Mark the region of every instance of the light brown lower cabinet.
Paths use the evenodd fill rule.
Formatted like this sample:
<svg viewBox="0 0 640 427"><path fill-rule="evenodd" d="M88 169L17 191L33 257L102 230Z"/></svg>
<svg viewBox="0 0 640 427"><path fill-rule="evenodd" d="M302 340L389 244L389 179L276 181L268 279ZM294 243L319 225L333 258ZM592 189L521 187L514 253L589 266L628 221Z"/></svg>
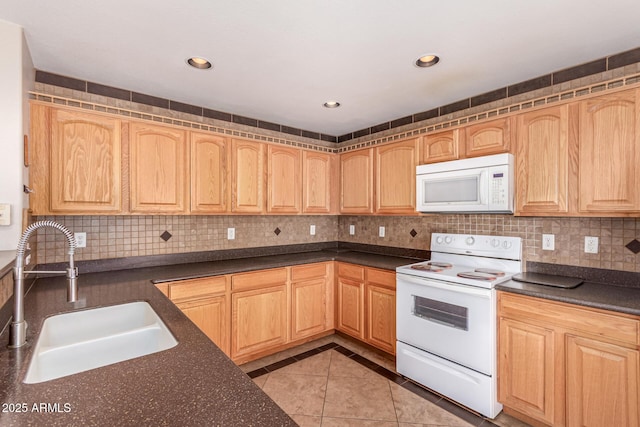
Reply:
<svg viewBox="0 0 640 427"><path fill-rule="evenodd" d="M366 279L365 286L366 294L365 301L366 313L365 320L366 326L365 341L372 345L385 351L391 354L395 354L396 342L396 290L395 272L370 268L366 268Z"/></svg>
<svg viewBox="0 0 640 427"><path fill-rule="evenodd" d="M509 413L526 421L555 426L605 426L638 427L640 423L639 387L640 381L640 317L507 293L498 292L499 338L499 376L498 399Z"/></svg>
<svg viewBox="0 0 640 427"><path fill-rule="evenodd" d="M279 268L235 275L232 276L231 358L237 360L275 348L280 347L288 342L288 275L287 268Z"/></svg>
<svg viewBox="0 0 640 427"><path fill-rule="evenodd" d="M228 275L171 282L157 285L176 305L191 320L236 363L241 364L328 334L337 329L390 354L395 354L395 272L346 263L330 261Z"/></svg>
<svg viewBox="0 0 640 427"><path fill-rule="evenodd" d="M333 272L332 263L318 263L291 267L291 340L294 341L318 334L333 328L333 299L332 282L330 278Z"/></svg>
<svg viewBox="0 0 640 427"><path fill-rule="evenodd" d="M208 336L225 354L229 355L229 299L228 276L216 276L207 278L184 280L157 285L186 316Z"/></svg>
<svg viewBox="0 0 640 427"><path fill-rule="evenodd" d="M395 330L395 272L338 262L337 267L336 312L336 329L391 354L395 354L396 335Z"/></svg>

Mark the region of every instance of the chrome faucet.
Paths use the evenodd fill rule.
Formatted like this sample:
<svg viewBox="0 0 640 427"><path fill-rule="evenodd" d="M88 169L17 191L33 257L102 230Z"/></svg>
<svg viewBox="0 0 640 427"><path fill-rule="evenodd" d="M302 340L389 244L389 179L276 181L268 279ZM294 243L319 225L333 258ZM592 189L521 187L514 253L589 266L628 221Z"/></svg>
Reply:
<svg viewBox="0 0 640 427"><path fill-rule="evenodd" d="M15 268L13 269L14 281L14 306L13 319L10 326L10 348L17 348L23 346L26 342L26 334L27 324L24 318L24 278L26 274L66 274L68 281L67 298L68 302L74 302L78 300L77 281L78 272L74 264L74 253L76 246L76 242L73 234L64 226L53 221L38 221L27 227L19 241L17 248ZM53 228L62 232L67 239L69 247L69 267L64 271L24 271L24 255L26 248L27 242L32 233L38 229L45 227Z"/></svg>

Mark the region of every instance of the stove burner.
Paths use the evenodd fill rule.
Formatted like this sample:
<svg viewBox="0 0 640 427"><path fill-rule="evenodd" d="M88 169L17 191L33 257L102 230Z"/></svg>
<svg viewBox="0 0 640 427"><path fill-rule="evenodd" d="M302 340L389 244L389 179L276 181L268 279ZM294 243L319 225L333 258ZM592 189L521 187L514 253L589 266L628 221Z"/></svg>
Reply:
<svg viewBox="0 0 640 427"><path fill-rule="evenodd" d="M489 274L494 276L501 277L505 276L505 273L502 271L489 268L476 268L474 271L476 272Z"/></svg>
<svg viewBox="0 0 640 427"><path fill-rule="evenodd" d="M411 268L416 270L434 272L442 272L444 268L440 268L434 264L415 264L417 265L412 265Z"/></svg>
<svg viewBox="0 0 640 427"><path fill-rule="evenodd" d="M471 279L480 280L492 281L497 279L498 278L494 275L486 273L480 272L474 271L476 272L461 272L456 275L459 277Z"/></svg>
<svg viewBox="0 0 640 427"><path fill-rule="evenodd" d="M426 264L431 266L438 267L446 269L448 269L452 268L453 265L450 263L444 262L428 261Z"/></svg>

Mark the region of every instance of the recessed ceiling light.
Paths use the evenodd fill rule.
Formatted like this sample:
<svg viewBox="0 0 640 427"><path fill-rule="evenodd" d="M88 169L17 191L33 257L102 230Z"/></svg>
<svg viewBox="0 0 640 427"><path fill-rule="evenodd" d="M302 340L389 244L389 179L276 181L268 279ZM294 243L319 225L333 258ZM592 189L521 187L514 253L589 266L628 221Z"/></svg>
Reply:
<svg viewBox="0 0 640 427"><path fill-rule="evenodd" d="M323 106L326 108L336 108L340 106L341 105L339 102L335 101L328 101L323 104Z"/></svg>
<svg viewBox="0 0 640 427"><path fill-rule="evenodd" d="M203 58L199 57L189 57L186 62L191 66L198 69L208 69L212 68L212 64L207 60Z"/></svg>
<svg viewBox="0 0 640 427"><path fill-rule="evenodd" d="M430 54L428 55L424 55L418 58L415 63L418 67L429 67L434 65L438 63L440 59L437 55Z"/></svg>

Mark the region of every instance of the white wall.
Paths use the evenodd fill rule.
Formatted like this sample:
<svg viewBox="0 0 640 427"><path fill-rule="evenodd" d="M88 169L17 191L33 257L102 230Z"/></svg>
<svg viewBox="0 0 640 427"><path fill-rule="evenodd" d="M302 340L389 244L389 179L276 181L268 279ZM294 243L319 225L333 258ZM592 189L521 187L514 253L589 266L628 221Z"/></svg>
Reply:
<svg viewBox="0 0 640 427"><path fill-rule="evenodd" d="M23 192L23 184L28 183L28 171L23 164L23 136L29 132L29 109L27 92L33 88L35 73L30 54L24 37L22 28L12 23L0 20L0 39L2 43L0 50L0 203L11 203L11 226L0 226L0 250L15 250L22 230L21 220L23 208L28 208L28 199Z"/></svg>

